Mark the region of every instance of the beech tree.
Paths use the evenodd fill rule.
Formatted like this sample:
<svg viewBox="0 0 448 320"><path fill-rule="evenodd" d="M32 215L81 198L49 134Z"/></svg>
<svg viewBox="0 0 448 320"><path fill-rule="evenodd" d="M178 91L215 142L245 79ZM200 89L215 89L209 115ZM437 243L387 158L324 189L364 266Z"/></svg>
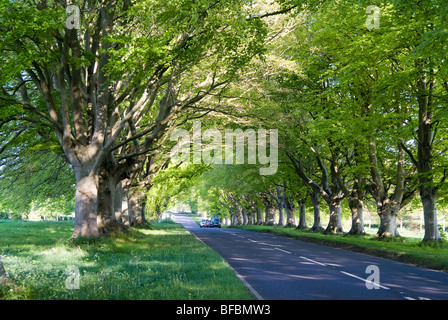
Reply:
<svg viewBox="0 0 448 320"><path fill-rule="evenodd" d="M2 63L0 73L2 90L0 96L2 122L16 121L42 125L51 128L75 174L76 180L74 237L98 237L97 215L100 174L109 179L111 167L115 168L115 187L138 158L157 146L168 128L175 124L175 115L195 106L210 93L222 88L251 57L260 53L264 32L263 24L260 19L248 19L250 2L234 1L183 1L143 1L133 2L126 0L76 2L73 7L64 1L41 1L35 4L25 1L1 0L0 5L0 20ZM124 159L123 155L134 155Z"/></svg>
<svg viewBox="0 0 448 320"><path fill-rule="evenodd" d="M350 234L363 234L363 207L366 198L373 198L380 221L377 237L399 236L396 221L399 210L419 194L425 221L425 241L441 240L437 222L437 204L447 191L447 122L448 72L446 54L448 8L442 0L402 0L377 4L380 15L373 18L376 24L368 25L370 1L283 1L190 0L146 1L113 0L68 2L59 0L44 0L40 2L0 0L0 49L2 53L0 68L0 177L5 182L16 180L15 169L22 170L40 152L51 152L52 156L42 157L43 163L69 162L75 187L75 225L73 238L95 236L145 221L145 207L157 214L178 197L184 197L192 179L207 170L194 190L204 206L232 218L234 223L272 222L277 211L280 225L294 225L295 211L299 208L299 226L306 226L304 205L309 197L314 213L313 231L321 229L320 212L321 199L329 206L330 218L325 233L342 232L341 205L346 199L352 215ZM207 119L205 126L221 129L228 127L278 129L280 140L279 168L276 176L262 177L255 173L256 166L218 167L177 165L170 163L168 153L173 144L168 137L177 126L190 130L192 119Z"/></svg>

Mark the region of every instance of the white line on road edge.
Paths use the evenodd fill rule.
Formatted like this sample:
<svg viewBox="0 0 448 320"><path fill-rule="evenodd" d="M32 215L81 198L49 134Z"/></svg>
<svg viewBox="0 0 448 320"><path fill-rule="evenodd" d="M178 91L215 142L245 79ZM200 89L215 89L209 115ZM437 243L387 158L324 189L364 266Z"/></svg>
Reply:
<svg viewBox="0 0 448 320"><path fill-rule="evenodd" d="M226 260L226 264L232 269L235 274L243 283L252 295L258 300L264 300L262 296L245 280L243 276L241 276ZM203 242L195 233L183 226L183 227L199 241L205 246L216 252L216 251ZM225 260L224 257L223 260Z"/></svg>
<svg viewBox="0 0 448 320"><path fill-rule="evenodd" d="M281 251L288 254L293 254L291 252L278 248L273 248L279 251Z"/></svg>
<svg viewBox="0 0 448 320"><path fill-rule="evenodd" d="M253 295L254 295L257 300L264 300L262 296L244 279L244 277L239 274L233 267L228 264L229 265L232 270L233 268L233 270L236 275L243 283L248 289L251 293Z"/></svg>
<svg viewBox="0 0 448 320"><path fill-rule="evenodd" d="M361 280L365 282L371 283L373 286L377 286L383 289L389 290L391 288L389 288L385 286L383 286L365 279L352 274L344 271L341 271L341 273L345 274L354 278Z"/></svg>
<svg viewBox="0 0 448 320"><path fill-rule="evenodd" d="M327 265L314 260L301 256L299 257L303 259L304 259L313 263L318 264L322 266L326 266Z"/></svg>

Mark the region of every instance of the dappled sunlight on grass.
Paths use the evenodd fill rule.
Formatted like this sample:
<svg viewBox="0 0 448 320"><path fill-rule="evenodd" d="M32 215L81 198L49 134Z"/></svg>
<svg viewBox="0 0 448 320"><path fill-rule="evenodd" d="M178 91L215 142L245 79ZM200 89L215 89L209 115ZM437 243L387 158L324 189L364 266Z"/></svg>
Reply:
<svg viewBox="0 0 448 320"><path fill-rule="evenodd" d="M68 240L73 229L73 223L68 222L56 223L47 222L25 223L20 222L0 224L0 242L7 244L0 249L2 259L14 289L4 287L0 292L0 299L191 299L253 299L247 290L231 269L219 255L198 241L187 231L176 223L154 223L150 229L131 229L127 232L106 237L94 241L81 240L73 243ZM79 270L79 289L71 290L66 288L67 269L71 265ZM14 237L8 237L12 232Z"/></svg>

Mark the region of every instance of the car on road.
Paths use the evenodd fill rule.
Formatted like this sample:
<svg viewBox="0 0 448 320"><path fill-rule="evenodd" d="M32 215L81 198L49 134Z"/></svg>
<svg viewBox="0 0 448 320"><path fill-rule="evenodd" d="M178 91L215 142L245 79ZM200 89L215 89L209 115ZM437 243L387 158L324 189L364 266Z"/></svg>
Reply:
<svg viewBox="0 0 448 320"><path fill-rule="evenodd" d="M220 219L218 218L214 218L212 219L211 219L210 223L210 227L214 227L221 228L221 226Z"/></svg>
<svg viewBox="0 0 448 320"><path fill-rule="evenodd" d="M202 219L200 223L200 227L202 228L203 227L209 227L210 225L210 221L207 219Z"/></svg>

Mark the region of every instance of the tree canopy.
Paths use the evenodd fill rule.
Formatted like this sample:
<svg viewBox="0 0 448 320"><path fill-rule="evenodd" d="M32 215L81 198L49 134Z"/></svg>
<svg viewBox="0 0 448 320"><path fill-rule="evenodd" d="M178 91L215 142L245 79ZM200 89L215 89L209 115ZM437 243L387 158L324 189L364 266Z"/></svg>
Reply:
<svg viewBox="0 0 448 320"><path fill-rule="evenodd" d="M73 3L46 0L38 2L0 0L0 29L2 60L0 67L0 153L1 204L12 211L26 212L35 200L45 206L50 198L75 203L75 227L72 238L97 236L155 216L179 200L229 218L234 223L273 223L275 214L280 225L307 226L305 206L313 207L313 229L329 233L347 231L351 234L364 234L363 211L371 201L380 220L378 238L398 236L397 217L403 208L417 201L424 215L425 241L441 240L437 219L437 207L446 206L448 159L448 102L447 27L448 9L442 0L395 0L390 2L297 0L233 1L81 1ZM267 153L251 164L249 149L244 149L244 164L210 163L204 155L217 157L226 153L225 130L237 130L250 148L249 129L259 138L252 147L264 147ZM194 135L194 121L199 121L209 140L198 142L193 136L185 150L202 152L202 161L172 161L170 153L179 141L171 138L174 131ZM260 174L268 156L276 156L276 171ZM351 230L342 230L343 207L350 210ZM325 205L330 221L323 227L320 215ZM261 129L270 133L265 142L259 139ZM273 138L278 131L278 145Z"/></svg>

